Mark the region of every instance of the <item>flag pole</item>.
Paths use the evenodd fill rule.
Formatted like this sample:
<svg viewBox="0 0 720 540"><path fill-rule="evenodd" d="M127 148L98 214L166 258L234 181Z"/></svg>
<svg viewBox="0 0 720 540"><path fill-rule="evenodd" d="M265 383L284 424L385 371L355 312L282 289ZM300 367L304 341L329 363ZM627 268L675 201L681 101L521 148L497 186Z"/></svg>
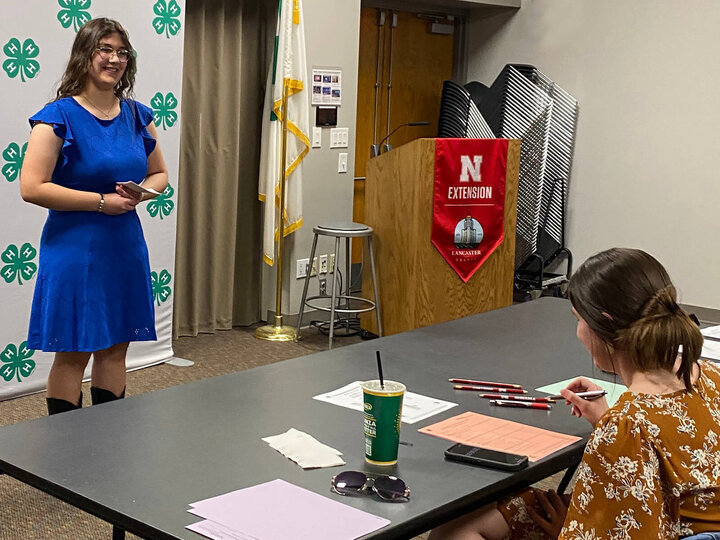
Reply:
<svg viewBox="0 0 720 540"><path fill-rule="evenodd" d="M276 282L276 307L273 325L269 324L258 328L255 333L256 338L273 341L295 341L297 336L295 327L283 325L282 308L282 292L283 280L282 276L283 264L284 226L286 179L286 159L287 137L288 131L287 127L288 81L284 77L283 83L282 104L282 122L281 155L280 161L281 167L279 214L279 232L277 253Z"/></svg>

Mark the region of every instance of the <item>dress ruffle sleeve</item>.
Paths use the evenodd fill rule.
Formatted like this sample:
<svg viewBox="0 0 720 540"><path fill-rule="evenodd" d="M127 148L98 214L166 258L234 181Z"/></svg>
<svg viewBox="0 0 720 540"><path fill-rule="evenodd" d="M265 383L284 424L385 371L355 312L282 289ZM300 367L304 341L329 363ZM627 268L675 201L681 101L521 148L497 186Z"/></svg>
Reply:
<svg viewBox="0 0 720 540"><path fill-rule="evenodd" d="M137 128L142 137L146 154L148 156L152 153L156 145L156 140L147 129L147 127L154 119L154 115L153 110L149 107L136 101L132 101L136 112L135 117L137 125Z"/></svg>
<svg viewBox="0 0 720 540"><path fill-rule="evenodd" d="M32 129L38 123L44 123L52 126L55 135L63 140L63 145L61 149L62 160L61 167L66 164L70 156L70 149L74 142L73 133L62 109L56 101L48 104L37 113L29 118L29 122Z"/></svg>

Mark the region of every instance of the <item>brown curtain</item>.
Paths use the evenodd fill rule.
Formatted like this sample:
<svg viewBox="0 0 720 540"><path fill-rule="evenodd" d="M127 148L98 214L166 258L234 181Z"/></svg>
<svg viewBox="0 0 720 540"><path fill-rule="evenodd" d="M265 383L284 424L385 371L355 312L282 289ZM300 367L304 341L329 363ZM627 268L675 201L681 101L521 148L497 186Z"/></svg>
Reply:
<svg viewBox="0 0 720 540"><path fill-rule="evenodd" d="M188 0L186 4L181 134L173 334L184 336L251 324L259 320L261 253L260 207L257 197L262 105L269 49L272 44L276 4L262 0Z"/></svg>

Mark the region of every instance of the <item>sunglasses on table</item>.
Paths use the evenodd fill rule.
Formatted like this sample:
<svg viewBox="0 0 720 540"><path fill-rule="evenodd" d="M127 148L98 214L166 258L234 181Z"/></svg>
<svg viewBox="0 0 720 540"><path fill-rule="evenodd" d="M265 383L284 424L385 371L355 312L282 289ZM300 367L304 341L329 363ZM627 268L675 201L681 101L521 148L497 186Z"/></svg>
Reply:
<svg viewBox="0 0 720 540"><path fill-rule="evenodd" d="M362 495L374 493L383 500L388 501L408 501L410 494L410 490L403 480L393 476L387 475L374 475L358 471L343 471L331 479L331 483L332 491L340 495L346 496L351 495Z"/></svg>

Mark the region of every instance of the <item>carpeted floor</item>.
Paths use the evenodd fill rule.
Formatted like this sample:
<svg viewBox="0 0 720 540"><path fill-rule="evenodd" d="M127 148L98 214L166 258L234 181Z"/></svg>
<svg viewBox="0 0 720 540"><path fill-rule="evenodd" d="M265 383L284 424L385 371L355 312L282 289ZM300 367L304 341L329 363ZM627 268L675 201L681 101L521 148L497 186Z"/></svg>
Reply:
<svg viewBox="0 0 720 540"><path fill-rule="evenodd" d="M298 343L274 343L255 339L253 328L238 328L210 335L206 334L193 338L180 338L174 344L175 356L196 362L192 367L177 367L165 364L128 373L127 395L131 396L210 377L221 375L309 354L327 348L327 338L314 329L304 331L304 339ZM85 540L111 538L113 528L105 522L2 474L0 480L0 539ZM0 426L12 424L46 415L45 397L43 393L0 402ZM342 346L359 341L359 337L336 338L334 346ZM84 406L89 406L89 384L83 386ZM546 480L547 486L556 486L560 477ZM128 534L127 539L136 539L136 536ZM425 534L415 540L425 539Z"/></svg>

